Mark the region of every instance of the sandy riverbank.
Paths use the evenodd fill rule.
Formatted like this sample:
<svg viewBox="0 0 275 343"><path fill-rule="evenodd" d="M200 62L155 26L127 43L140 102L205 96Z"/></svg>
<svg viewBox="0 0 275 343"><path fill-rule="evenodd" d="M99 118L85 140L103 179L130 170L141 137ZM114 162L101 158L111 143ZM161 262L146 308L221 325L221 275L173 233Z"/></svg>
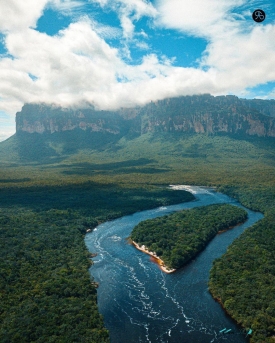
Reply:
<svg viewBox="0 0 275 343"><path fill-rule="evenodd" d="M152 252L147 249L144 245L141 246L139 245L135 242L131 240L130 239L130 243L136 247L134 248L136 248L141 251L151 256L154 260L159 266L162 271L166 273L172 273L176 271L176 269L172 269L167 267L163 261L163 260L158 257L155 252Z"/></svg>

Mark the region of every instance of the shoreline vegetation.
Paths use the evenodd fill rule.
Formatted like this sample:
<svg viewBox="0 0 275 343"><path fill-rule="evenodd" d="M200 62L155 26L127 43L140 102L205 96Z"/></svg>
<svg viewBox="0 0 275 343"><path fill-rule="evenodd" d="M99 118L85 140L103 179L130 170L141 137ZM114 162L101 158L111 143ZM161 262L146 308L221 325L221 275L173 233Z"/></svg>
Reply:
<svg viewBox="0 0 275 343"><path fill-rule="evenodd" d="M184 266L204 250L209 243L216 235L237 225L244 222L247 218L247 213L244 209L228 204L215 204L181 211L160 217L143 221L134 227L130 237L135 244L136 248L154 257L165 272L172 270L174 271Z"/></svg>
<svg viewBox="0 0 275 343"><path fill-rule="evenodd" d="M156 252L152 251L151 251L144 245L140 245L129 237L128 240L129 244L133 245L136 249L141 251L142 252L151 256L152 260L152 262L156 263L162 271L168 274L176 272L179 269L168 267L162 259L158 256ZM233 229L241 225L246 221L244 219L243 221L238 223L235 225L228 226L227 228L218 231L217 234L218 235ZM219 301L218 300L218 299L213 296L215 300Z"/></svg>
<svg viewBox="0 0 275 343"><path fill-rule="evenodd" d="M1 206L0 211L0 266L1 270L0 289L5 296L1 298L2 311L0 315L0 342L60 342L75 343L79 342L110 343L109 335L97 306L97 293L96 289L99 285L90 276L91 259L96 253L88 252L83 239L88 229L93 230L99 223L147 209L193 200L194 196L186 192L169 190L163 187L140 187L96 184L87 182L83 184L60 186L52 186L1 188L0 197Z"/></svg>
<svg viewBox="0 0 275 343"><path fill-rule="evenodd" d="M58 337L54 337L55 341L63 339L69 343L87 339L103 343L102 334L94 329L92 338L87 330L97 316L96 310L77 308L68 293L69 305L62 298L62 289L77 292L85 287L77 272L85 276L86 284L90 283L90 275L83 273L77 250L85 257L86 249L79 241L88 230L105 221L138 211L168 205L167 194L173 204L181 202L174 193L164 194L161 188L170 185L207 185L233 198L249 209L263 213L265 217L252 229L247 230L233 243L228 251L215 265L213 278L216 293L233 318L244 327L251 327L253 331L251 343L274 343L275 311L274 293L275 277L275 138L226 134L214 135L173 132L149 132L140 136L126 137L111 145L107 137L100 148L94 139L87 145L72 146L71 141L85 143L84 137L80 140L78 130L74 140L55 135L27 134L20 138L16 135L1 143L0 196L1 212L1 268L4 277L0 281L5 296L1 301L3 312L0 317L0 341L13 341L14 336L18 334L20 343L37 342L44 339L49 340L57 331ZM51 305L51 295L43 296L44 289L48 292L48 285L56 293ZM87 295L77 298L77 307L87 302ZM84 267L88 269L90 264L83 262ZM38 304L41 308L43 316L39 313ZM44 249L45 241L50 243ZM25 225L25 217L30 217ZM39 322L35 322L38 313ZM45 224L41 217L45 217Z"/></svg>
<svg viewBox="0 0 275 343"><path fill-rule="evenodd" d="M168 274L177 271L177 269L167 267L162 259L158 256L157 256L156 252L149 251L149 249L144 245L141 246L137 243L129 238L129 243L131 244L137 249L151 256L153 260L152 261L156 263L160 268L162 271ZM234 226L231 226L226 229L218 231L217 234L218 235L233 229L243 224L245 222L241 222ZM217 299L215 298L215 300L219 300ZM98 254L93 254L96 255Z"/></svg>
<svg viewBox="0 0 275 343"><path fill-rule="evenodd" d="M145 247L145 245L140 246L139 244L134 241L130 239L130 243L137 249L151 256L158 265L162 271L169 274L170 273L172 273L176 271L176 269L170 268L166 266L164 262L155 252L149 251L149 249Z"/></svg>

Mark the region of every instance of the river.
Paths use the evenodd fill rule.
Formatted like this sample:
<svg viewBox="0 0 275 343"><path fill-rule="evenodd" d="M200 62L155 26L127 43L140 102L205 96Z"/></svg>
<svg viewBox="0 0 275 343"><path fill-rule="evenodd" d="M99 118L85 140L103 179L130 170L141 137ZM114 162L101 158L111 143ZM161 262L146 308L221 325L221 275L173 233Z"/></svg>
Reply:
<svg viewBox="0 0 275 343"><path fill-rule="evenodd" d="M147 342L156 343L201 343L224 342L240 343L248 342L241 330L210 295L207 284L213 260L225 253L228 246L246 229L262 218L262 214L245 209L248 213L248 220L243 224L233 229L218 235L212 240L203 252L188 265L172 274L164 274L156 264L151 261L149 256L134 248L126 241L132 230L140 221L165 215L179 210L217 203L228 203L245 208L227 196L209 189L195 186L181 186L177 188L190 190L196 197L196 201L139 212L100 225L92 232L86 235L85 242L90 252L99 254L94 258L90 273L99 284L98 293L98 305L100 313L104 316L104 323L110 333L111 343L143 343ZM223 328L232 329L232 334L222 334L218 332Z"/></svg>

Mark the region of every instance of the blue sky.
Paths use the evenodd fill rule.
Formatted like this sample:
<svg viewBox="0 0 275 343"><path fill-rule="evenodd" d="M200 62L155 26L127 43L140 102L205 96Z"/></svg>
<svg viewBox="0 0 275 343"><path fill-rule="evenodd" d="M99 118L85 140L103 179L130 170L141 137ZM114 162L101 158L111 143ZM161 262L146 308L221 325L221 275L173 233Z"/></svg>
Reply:
<svg viewBox="0 0 275 343"><path fill-rule="evenodd" d="M92 104L102 109L114 109L119 107L142 105L152 100L183 95L210 93L214 95L234 94L240 97L269 99L275 97L275 5L273 1L217 0L50 0L9 0L0 10L0 74L1 78L0 91L0 140L4 140L15 132L15 113L20 110L24 103L35 102L55 103L67 107L85 107ZM266 20L261 23L255 23L250 15L257 7L266 11Z"/></svg>

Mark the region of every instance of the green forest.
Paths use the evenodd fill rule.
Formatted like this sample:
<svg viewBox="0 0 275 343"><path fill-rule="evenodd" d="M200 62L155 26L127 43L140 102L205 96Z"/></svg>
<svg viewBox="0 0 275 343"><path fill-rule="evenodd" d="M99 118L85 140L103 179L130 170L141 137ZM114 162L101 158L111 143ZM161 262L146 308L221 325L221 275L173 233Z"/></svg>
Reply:
<svg viewBox="0 0 275 343"><path fill-rule="evenodd" d="M131 239L140 245L145 245L149 250L155 252L164 261L165 265L171 268L177 269L183 266L197 255L201 251L205 248L210 241L220 231L226 230L243 222L247 219L247 212L240 208L226 204L220 205L211 205L175 213L159 218L152 219L141 222L134 228L131 234Z"/></svg>
<svg viewBox="0 0 275 343"><path fill-rule="evenodd" d="M98 223L130 213L158 206L193 200L193 196L189 193L153 187L146 189L124 189L120 187L87 184L56 187L19 187L2 189L0 193L0 201L1 205L0 214L0 295L1 299L0 316L0 343L12 343L49 342L58 343L79 342L100 343L109 342L108 331L104 328L102 316L98 312L96 301L96 289L90 278L88 270L92 263L84 243L84 235L87 229L93 229Z"/></svg>
<svg viewBox="0 0 275 343"><path fill-rule="evenodd" d="M255 226L245 231L231 246L226 254L218 260L211 275L210 288L215 297L219 299L233 318L244 327L253 327L251 343L273 343L275 307L273 291L275 280L275 239L275 140L270 138L244 137L216 135L163 133L153 135L149 133L132 139L123 136L117 143L98 148L76 149L71 155L57 140L50 143L56 152L55 156L46 155L34 156L28 152L35 142L24 144L13 137L0 144L1 166L0 170L1 258L1 273L0 342L24 342L24 337L28 337L25 342L46 342L80 342L99 343L108 342L108 334L104 328L102 319L96 310L96 293L88 272L90 261L83 239L86 229L95 227L98 223L133 212L193 199L192 195L186 198L183 192L167 191L168 184L187 184L211 186L241 202L245 206L263 213L265 218ZM62 325L70 325L78 335L78 340L74 339ZM27 159L19 159L17 147L20 143ZM82 324L78 326L77 312L81 315ZM84 310L86 299L88 308L94 308L92 312ZM51 318L61 317L61 322L54 322ZM49 285L63 284L53 290ZM81 286L82 291L74 292ZM10 276L15 281L8 282ZM218 267L223 263L226 268ZM215 289L211 280L215 280ZM38 320L43 324L37 326Z"/></svg>
<svg viewBox="0 0 275 343"><path fill-rule="evenodd" d="M275 333L275 301L274 297L275 291L275 266L274 262L275 254L274 250L275 232L274 228L275 216L273 215L265 218L248 230L239 238L234 242L225 255L215 261L211 272L209 286L212 295L222 303L227 312L246 328L251 328L256 332L251 342L271 342L275 339L268 340L267 337L272 337Z"/></svg>
<svg viewBox="0 0 275 343"><path fill-rule="evenodd" d="M96 290L92 286L87 273L89 266L89 257L85 249L81 228L85 223L81 223L73 211L59 210L51 210L38 213L30 210L11 209L0 212L1 238L1 255L0 264L1 276L0 280L1 294L0 329L0 341L4 343L17 342L108 342L108 332L103 326L103 320L98 312L96 304Z"/></svg>

